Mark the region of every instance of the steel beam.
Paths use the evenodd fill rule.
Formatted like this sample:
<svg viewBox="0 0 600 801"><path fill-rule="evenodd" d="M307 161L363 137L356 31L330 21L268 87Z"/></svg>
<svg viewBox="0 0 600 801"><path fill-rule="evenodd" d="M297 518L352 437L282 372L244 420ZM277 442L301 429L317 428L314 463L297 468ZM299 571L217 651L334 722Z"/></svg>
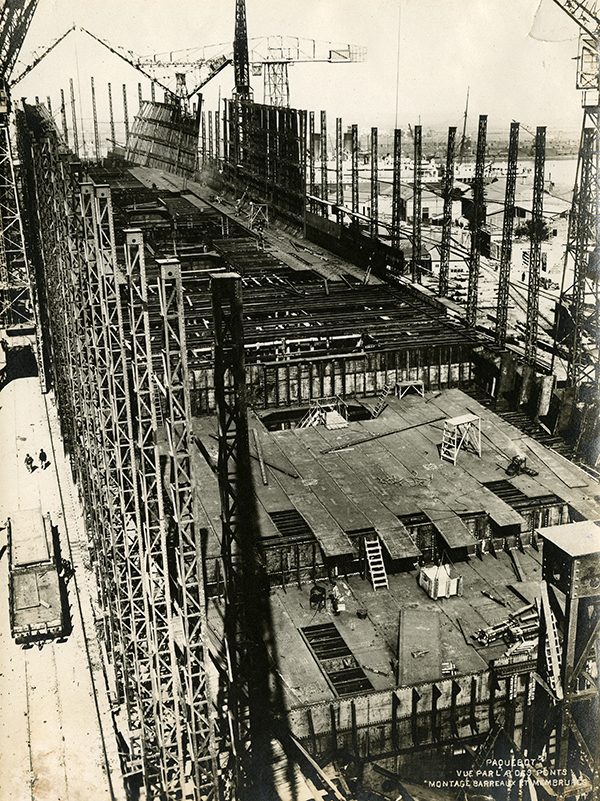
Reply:
<svg viewBox="0 0 600 801"><path fill-rule="evenodd" d="M100 161L100 147L98 125L97 109L94 79L92 75L90 79L91 87L91 97L92 109L93 123L94 145L96 161Z"/></svg>
<svg viewBox="0 0 600 801"><path fill-rule="evenodd" d="M529 259L529 274L527 304L525 340L525 356L527 363L534 365L536 360L539 317L539 298L541 262L542 258L541 245L543 238L544 221L543 216L544 173L545 159L546 127L538 127L536 131L533 196Z"/></svg>
<svg viewBox="0 0 600 801"><path fill-rule="evenodd" d="M411 277L413 282L420 282L420 271L422 240L421 230L422 226L422 182L421 178L422 142L422 127L419 125L414 126L413 177L413 209L412 232Z"/></svg>
<svg viewBox="0 0 600 801"><path fill-rule="evenodd" d="M73 80L71 77L69 80L70 94L73 134L73 150L76 155L79 156L79 142L76 109L74 86Z"/></svg>
<svg viewBox="0 0 600 801"><path fill-rule="evenodd" d="M515 196L519 134L519 122L512 122L510 129L503 225L498 284L496 334L496 341L501 346L505 346L508 327L508 316L509 290L511 270L512 248L515 208Z"/></svg>
<svg viewBox="0 0 600 801"><path fill-rule="evenodd" d="M66 109L64 89L61 89L60 92L61 101L60 106L60 110L62 130L64 141L67 146L69 145L69 139L68 130Z"/></svg>
<svg viewBox="0 0 600 801"><path fill-rule="evenodd" d="M452 223L452 201L454 177L456 127L449 127L448 134L446 161L443 185L443 194L444 198L442 230L440 253L439 294L443 297L447 296L449 287L449 276L450 246Z"/></svg>
<svg viewBox="0 0 600 801"><path fill-rule="evenodd" d="M116 145L116 136L114 114L113 110L112 91L111 83L109 81L108 86L108 101L109 111L110 131L112 147L114 149Z"/></svg>
<svg viewBox="0 0 600 801"><path fill-rule="evenodd" d="M475 327L477 320L478 298L481 248L481 231L485 221L484 178L487 128L487 115L480 115L478 131L475 173L473 188L473 205L471 225L471 237L469 261L469 273L466 318L467 327Z"/></svg>
<svg viewBox="0 0 600 801"><path fill-rule="evenodd" d="M130 130L129 125L128 103L127 96L127 88L126 84L122 85L123 102L124 128L126 142L129 137Z"/></svg>
<svg viewBox="0 0 600 801"><path fill-rule="evenodd" d="M182 733L192 773L191 786L194 800L220 797L216 745L207 671L208 655L206 608L200 538L195 526L190 452L191 446L190 380L188 373L181 266L177 260L171 259L160 264L160 299L163 325L162 348L166 397L165 419L168 452L172 462L171 476L168 488L170 503L170 540L175 564L173 582L173 618L181 623L181 636L178 640L179 658L179 680L174 687L181 695L181 712L185 710ZM181 778L185 781L185 759Z"/></svg>
<svg viewBox="0 0 600 801"><path fill-rule="evenodd" d="M371 127L371 151L370 155L371 161L370 210L370 234L372 238L377 237L378 229L378 129L375 127Z"/></svg>
<svg viewBox="0 0 600 801"><path fill-rule="evenodd" d="M394 134L393 169L392 208L391 239L391 246L398 249L400 245L400 237L402 213L401 171L402 134L401 129L395 129Z"/></svg>
<svg viewBox="0 0 600 801"><path fill-rule="evenodd" d="M327 120L326 111L322 110L320 113L320 154L321 176L321 198L328 201L328 165L327 160L328 154L327 131ZM327 206L322 204L322 214L327 217Z"/></svg>
<svg viewBox="0 0 600 801"><path fill-rule="evenodd" d="M241 540L243 529L240 507L240 482L249 479L240 475L240 466L249 460L249 454L242 312L242 278L236 273L216 273L211 276L211 283L215 344L214 367L214 382L219 428L218 478L221 503L222 543L221 549L225 583L225 640L227 652L227 678L225 690L228 696L227 711L232 740L229 768L240 796L251 782L251 728L249 715L250 697L249 677L247 671L248 643L244 641L244 608L240 601L243 595L240 559L247 549L247 544Z"/></svg>
<svg viewBox="0 0 600 801"><path fill-rule="evenodd" d="M336 147L335 151L336 159L336 204L343 205L344 200L343 193L343 139L342 118L338 117L336 120Z"/></svg>

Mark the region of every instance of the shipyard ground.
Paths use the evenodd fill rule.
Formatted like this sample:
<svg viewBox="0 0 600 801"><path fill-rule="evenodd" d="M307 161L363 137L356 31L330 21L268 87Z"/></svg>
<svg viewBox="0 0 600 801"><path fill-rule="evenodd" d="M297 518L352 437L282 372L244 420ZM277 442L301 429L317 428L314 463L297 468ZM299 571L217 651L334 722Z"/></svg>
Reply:
<svg viewBox="0 0 600 801"><path fill-rule="evenodd" d="M8 604L8 555L6 551L6 530L3 523L0 538L0 751L0 801L110 801L124 798L98 641L92 617L93 579L87 555L85 533L69 468L63 455L55 409L50 396L42 396L38 377L11 380L0 392L0 437L2 444L0 471L0 518L3 522L12 510L37 508L50 513L59 530L62 555L73 563L75 575L67 584L72 630L61 640L27 648L17 646L11 637ZM27 451L36 459L42 446L48 455L51 466L28 473L24 461Z"/></svg>

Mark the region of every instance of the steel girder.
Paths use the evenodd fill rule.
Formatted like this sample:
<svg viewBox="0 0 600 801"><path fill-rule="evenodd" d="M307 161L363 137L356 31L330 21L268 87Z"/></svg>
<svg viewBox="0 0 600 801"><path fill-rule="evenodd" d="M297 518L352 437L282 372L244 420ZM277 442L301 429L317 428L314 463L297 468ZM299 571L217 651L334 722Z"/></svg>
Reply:
<svg viewBox="0 0 600 801"><path fill-rule="evenodd" d="M513 122L510 127L506 185L505 192L504 212L498 284L496 332L496 342L503 347L506 342L508 323L509 290L511 267L513 231L514 225L515 193L517 168L519 135L519 122Z"/></svg>
<svg viewBox="0 0 600 801"><path fill-rule="evenodd" d="M376 238L378 230L378 129L375 127L371 127L371 151L370 155L371 161L371 175L370 198L370 234L371 238Z"/></svg>
<svg viewBox="0 0 600 801"><path fill-rule="evenodd" d="M393 167L392 209L391 234L391 243L392 247L399 248L400 244L401 219L402 215L401 176L401 164L402 134L401 129L395 129L394 134Z"/></svg>
<svg viewBox="0 0 600 801"><path fill-rule="evenodd" d="M351 127L351 197L352 211L357 214L359 210L359 190L358 173L359 147L358 126L354 124Z"/></svg>
<svg viewBox="0 0 600 801"><path fill-rule="evenodd" d="M219 425L219 445L218 468L222 523L222 544L221 549L225 583L225 626L226 668L225 687L231 742L229 770L237 791L249 786L251 757L250 690L247 668L247 643L244 638L246 627L244 617L247 611L242 602L242 583L240 559L246 545L241 541L240 470L245 450L249 449L246 409L246 395L242 311L242 288L240 276L234 273L213 274L211 282L215 339L214 382Z"/></svg>
<svg viewBox="0 0 600 801"><path fill-rule="evenodd" d="M178 678L174 690L179 693L182 747L178 778L183 792L198 801L220 797L219 770L206 664L208 659L206 608L200 534L195 525L190 452L191 446L191 412L181 266L177 259L160 260L159 292L162 323L162 353L164 382L166 393L165 414L168 452L171 459L171 468L168 495L171 505L169 519L171 523L170 544L174 565L172 607L172 623L178 623L182 634L177 638L178 662ZM186 775L188 766L191 774L188 782Z"/></svg>
<svg viewBox="0 0 600 801"><path fill-rule="evenodd" d="M479 120L475 173L473 188L473 208L471 224L471 237L469 261L469 275L466 314L466 325L473 328L477 321L478 298L481 248L481 229L485 222L484 177L487 129L487 115L480 115Z"/></svg>
<svg viewBox="0 0 600 801"><path fill-rule="evenodd" d="M449 127L448 132L446 162L443 185L443 198L444 196L442 230L440 252L439 287L439 293L443 298L448 294L449 284L449 269L452 220L452 200L454 177L456 127Z"/></svg>
<svg viewBox="0 0 600 801"><path fill-rule="evenodd" d="M328 151L327 134L327 117L325 109L320 111L320 158L321 180L321 190L320 197L324 200L328 200L328 170L327 155ZM327 214L327 206L322 204L322 212L325 217Z"/></svg>
<svg viewBox="0 0 600 801"><path fill-rule="evenodd" d="M420 280L420 267L422 238L421 234L422 216L422 189L421 170L422 148L422 129L421 125L414 126L413 179L413 209L412 232L411 277L412 281L416 282Z"/></svg>
<svg viewBox="0 0 600 801"><path fill-rule="evenodd" d="M542 234L544 224L543 215L544 174L546 131L546 127L538 127L536 131L533 197L530 239L529 270L525 339L525 358L528 363L534 365L536 360L539 319L539 299L540 277L542 254L541 250Z"/></svg>

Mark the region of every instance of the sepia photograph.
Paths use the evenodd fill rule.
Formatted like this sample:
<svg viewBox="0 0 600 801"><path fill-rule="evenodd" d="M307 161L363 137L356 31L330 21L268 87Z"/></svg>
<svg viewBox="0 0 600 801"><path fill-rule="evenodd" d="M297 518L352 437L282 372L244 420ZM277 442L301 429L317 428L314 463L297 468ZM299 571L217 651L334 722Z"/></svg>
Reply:
<svg viewBox="0 0 600 801"><path fill-rule="evenodd" d="M600 1L587 0L0 0L0 801L600 801Z"/></svg>

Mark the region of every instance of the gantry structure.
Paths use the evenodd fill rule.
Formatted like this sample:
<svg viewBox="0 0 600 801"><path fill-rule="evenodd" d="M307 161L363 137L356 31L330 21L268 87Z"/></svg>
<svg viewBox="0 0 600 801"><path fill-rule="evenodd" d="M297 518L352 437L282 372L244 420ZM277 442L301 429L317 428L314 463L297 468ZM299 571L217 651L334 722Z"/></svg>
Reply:
<svg viewBox="0 0 600 801"><path fill-rule="evenodd" d="M21 119L22 136L33 157L27 188L39 211L39 246L45 267L49 333L52 343L53 384L58 396L65 445L71 457L85 514L98 591L96 614L102 627L112 676L111 684L125 777L144 786L148 798L222 798L228 795L227 764L219 761L228 749L215 725L207 669L209 647L199 537L194 518L190 455L191 429L188 366L184 323L181 267L177 257L153 258L146 248L142 229L116 229L110 186L88 178L68 154L60 153L51 124L31 134Z"/></svg>
<svg viewBox="0 0 600 801"><path fill-rule="evenodd" d="M6 0L0 11L0 324L32 326L36 319L34 288L24 235L20 210L19 179L10 128L12 106L10 88L14 68L39 0Z"/></svg>

